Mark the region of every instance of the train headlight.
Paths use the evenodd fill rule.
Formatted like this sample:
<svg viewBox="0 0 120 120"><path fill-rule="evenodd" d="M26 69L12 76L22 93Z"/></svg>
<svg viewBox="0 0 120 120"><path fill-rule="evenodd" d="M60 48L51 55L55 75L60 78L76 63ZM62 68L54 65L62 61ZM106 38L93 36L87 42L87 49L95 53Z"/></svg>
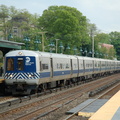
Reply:
<svg viewBox="0 0 120 120"><path fill-rule="evenodd" d="M29 77L32 77L30 74Z"/></svg>
<svg viewBox="0 0 120 120"><path fill-rule="evenodd" d="M10 77L13 77L13 75L10 75Z"/></svg>

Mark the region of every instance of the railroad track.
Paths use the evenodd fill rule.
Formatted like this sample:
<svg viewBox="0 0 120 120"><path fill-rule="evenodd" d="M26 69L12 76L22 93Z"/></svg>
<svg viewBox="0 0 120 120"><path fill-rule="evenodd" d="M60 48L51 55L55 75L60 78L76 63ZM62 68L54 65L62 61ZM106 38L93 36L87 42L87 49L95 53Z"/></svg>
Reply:
<svg viewBox="0 0 120 120"><path fill-rule="evenodd" d="M56 111L57 110L65 105L67 105L77 99L85 95L86 92L87 96L89 92L94 90L100 87L101 87L106 84L111 83L111 82L116 80L116 79L120 78L119 75L113 75L115 76L110 76L106 78L104 78L94 81L84 84L81 85L76 87L77 88L73 88L62 91L58 93L54 93L48 96L44 97L40 97L36 99L36 101L22 105L18 106L14 108L12 108L8 110L0 112L0 120L4 120L9 118L10 119L20 120L33 119L31 120L40 119L44 118L43 119L52 112Z"/></svg>
<svg viewBox="0 0 120 120"><path fill-rule="evenodd" d="M0 104L10 101L17 99L16 97L8 96L4 96L6 97L3 96L1 97L0 98Z"/></svg>

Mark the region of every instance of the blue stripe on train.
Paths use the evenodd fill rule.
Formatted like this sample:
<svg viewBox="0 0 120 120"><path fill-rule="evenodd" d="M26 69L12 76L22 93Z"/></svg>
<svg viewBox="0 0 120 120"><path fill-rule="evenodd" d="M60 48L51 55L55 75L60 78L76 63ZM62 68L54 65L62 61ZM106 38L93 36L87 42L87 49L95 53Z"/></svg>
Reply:
<svg viewBox="0 0 120 120"><path fill-rule="evenodd" d="M29 72L23 73L25 72L17 73L13 73L9 72L11 73L5 73L5 79L32 79L45 78L50 77L50 74L52 73L48 72L39 73L33 72ZM53 73L53 77L56 76L68 75L72 73L71 72L70 70L66 70L64 71L54 71ZM93 72L93 69L86 69L85 72L83 68L82 70L79 70L79 73L88 72L86 73ZM78 70L74 70L73 69L72 74L77 74L78 72ZM96 69L98 68L94 69L94 71L100 71L100 69ZM104 70L106 69L101 69Z"/></svg>

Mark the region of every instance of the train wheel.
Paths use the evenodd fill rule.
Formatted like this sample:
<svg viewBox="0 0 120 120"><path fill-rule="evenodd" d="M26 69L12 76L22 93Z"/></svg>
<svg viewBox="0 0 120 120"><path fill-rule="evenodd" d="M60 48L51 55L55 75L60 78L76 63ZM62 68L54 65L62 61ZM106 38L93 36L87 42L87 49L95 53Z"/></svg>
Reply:
<svg viewBox="0 0 120 120"><path fill-rule="evenodd" d="M30 94L35 94L36 92L36 90L31 90Z"/></svg>

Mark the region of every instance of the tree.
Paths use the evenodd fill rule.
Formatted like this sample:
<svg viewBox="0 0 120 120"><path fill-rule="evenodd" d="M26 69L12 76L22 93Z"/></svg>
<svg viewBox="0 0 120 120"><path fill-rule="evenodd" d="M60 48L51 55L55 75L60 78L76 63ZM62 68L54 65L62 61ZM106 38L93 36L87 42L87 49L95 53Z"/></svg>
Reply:
<svg viewBox="0 0 120 120"><path fill-rule="evenodd" d="M11 35L14 36L12 40L17 41L19 40L19 42L22 38L24 33L25 34L29 33L30 32L28 31L34 28L37 29L38 27L38 15L36 14L33 15L29 13L26 9L19 10L17 9L13 6L8 7L4 5L0 5L0 23L2 26L1 25L0 30L2 33L1 35L5 41L5 38L7 41L9 34L13 34Z"/></svg>
<svg viewBox="0 0 120 120"><path fill-rule="evenodd" d="M2 30L4 39L6 38L7 30L7 23L6 22L9 17L9 12L8 7L4 5L0 5L0 22L2 25L1 29L0 30L1 32Z"/></svg>
<svg viewBox="0 0 120 120"><path fill-rule="evenodd" d="M69 43L70 46L72 47L73 44L77 46L78 48L83 45L85 45L89 43L89 37L87 33L87 21L85 16L83 16L81 12L80 12L75 8L64 6L50 6L46 11L45 9L42 15L39 19L39 24L42 29L43 27L43 30L47 31L53 35L52 37L59 39L63 41L64 46ZM64 50L66 50L65 48Z"/></svg>
<svg viewBox="0 0 120 120"><path fill-rule="evenodd" d="M96 42L100 43L104 43L109 44L111 43L110 40L109 34L104 33L100 33L98 34L97 34L95 38Z"/></svg>
<svg viewBox="0 0 120 120"><path fill-rule="evenodd" d="M109 34L110 38L111 44L113 44L115 48L117 56L117 59L120 60L120 32L115 32L117 31L113 32L112 32Z"/></svg>

